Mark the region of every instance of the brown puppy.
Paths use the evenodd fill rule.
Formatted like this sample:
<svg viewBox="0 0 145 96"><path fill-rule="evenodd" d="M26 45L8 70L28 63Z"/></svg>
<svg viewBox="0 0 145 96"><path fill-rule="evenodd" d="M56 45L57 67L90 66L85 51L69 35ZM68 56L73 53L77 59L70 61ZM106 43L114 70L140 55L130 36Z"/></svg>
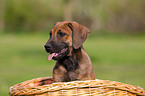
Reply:
<svg viewBox="0 0 145 96"><path fill-rule="evenodd" d="M55 59L53 60L57 60L55 66L53 70L53 76L54 82L63 82L77 80L91 80L95 79L95 75L94 72L90 58L86 52L84 50L82 45L88 36L90 32L89 29L77 23L77 22L64 21L62 22L58 22L51 31L50 34L50 38L48 41L44 46L47 52L50 53L48 57L48 60Z"/></svg>

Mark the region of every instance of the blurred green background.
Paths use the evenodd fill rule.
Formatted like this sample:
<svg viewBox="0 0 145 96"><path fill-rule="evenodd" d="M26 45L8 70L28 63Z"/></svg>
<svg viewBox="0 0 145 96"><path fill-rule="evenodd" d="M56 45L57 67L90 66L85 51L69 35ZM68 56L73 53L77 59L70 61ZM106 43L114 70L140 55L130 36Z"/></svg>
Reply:
<svg viewBox="0 0 145 96"><path fill-rule="evenodd" d="M117 81L129 84L140 86L145 88L145 0L0 0L0 96L8 96L9 87L27 80L39 77L52 76L52 71L55 61L48 61L47 59L48 55L45 51L43 47L46 42L49 38L49 32L53 27L56 22L61 21L68 20L75 21L87 27L91 30L91 34L87 40L84 44L84 48L91 58L93 65L96 77L98 79Z"/></svg>

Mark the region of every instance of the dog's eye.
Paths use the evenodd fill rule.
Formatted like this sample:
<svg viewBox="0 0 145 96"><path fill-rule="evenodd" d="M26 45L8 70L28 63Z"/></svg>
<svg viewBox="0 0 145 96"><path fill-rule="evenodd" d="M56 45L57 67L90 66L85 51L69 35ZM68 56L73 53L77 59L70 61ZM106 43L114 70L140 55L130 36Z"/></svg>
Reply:
<svg viewBox="0 0 145 96"><path fill-rule="evenodd" d="M62 37L66 35L66 33L59 32L61 33L58 34Z"/></svg>
<svg viewBox="0 0 145 96"><path fill-rule="evenodd" d="M62 30L58 30L58 33L57 34L62 37L66 35L67 34L60 31Z"/></svg>

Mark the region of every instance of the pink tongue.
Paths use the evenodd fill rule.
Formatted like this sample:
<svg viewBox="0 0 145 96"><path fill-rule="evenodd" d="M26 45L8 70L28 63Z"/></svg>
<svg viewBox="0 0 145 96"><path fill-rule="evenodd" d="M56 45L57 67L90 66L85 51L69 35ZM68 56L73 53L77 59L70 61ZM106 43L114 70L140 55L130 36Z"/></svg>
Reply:
<svg viewBox="0 0 145 96"><path fill-rule="evenodd" d="M49 62L53 57L55 54L56 53L51 53L53 54L49 54L48 58Z"/></svg>

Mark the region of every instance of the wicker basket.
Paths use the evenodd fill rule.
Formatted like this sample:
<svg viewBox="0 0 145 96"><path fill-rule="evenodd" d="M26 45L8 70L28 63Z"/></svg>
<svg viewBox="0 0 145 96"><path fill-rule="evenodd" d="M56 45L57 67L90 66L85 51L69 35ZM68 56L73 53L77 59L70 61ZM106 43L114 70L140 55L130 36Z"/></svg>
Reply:
<svg viewBox="0 0 145 96"><path fill-rule="evenodd" d="M80 81L64 82L52 83L53 80L52 77L41 77L43 78L38 78L26 81L19 84L15 85L11 87L10 88L10 93L8 93L12 96L18 96L20 95L29 96L27 95L32 96L109 96L139 96L137 95L145 96L145 92L143 88L126 84L120 83L120 82L104 80L98 80L100 79L92 80ZM46 85L43 85L44 84Z"/></svg>

